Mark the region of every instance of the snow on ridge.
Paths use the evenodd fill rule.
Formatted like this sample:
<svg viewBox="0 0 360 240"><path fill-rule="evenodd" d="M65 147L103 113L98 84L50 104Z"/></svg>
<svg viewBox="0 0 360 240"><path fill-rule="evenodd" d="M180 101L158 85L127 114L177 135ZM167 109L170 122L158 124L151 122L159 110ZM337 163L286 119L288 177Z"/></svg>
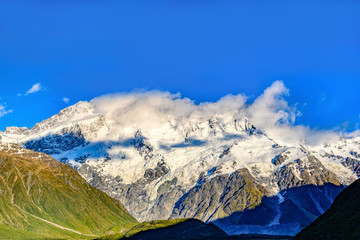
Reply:
<svg viewBox="0 0 360 240"><path fill-rule="evenodd" d="M3 142L24 142L58 133L65 129L70 129L75 126L79 125L82 133L88 142L125 142L134 137L135 132L140 129L147 140L156 150L158 155L175 157L178 153L185 154L188 157L176 157L183 162L168 162L176 171L195 159L200 159L199 154L204 154L209 149L215 160L211 160L212 165L221 165L223 168L222 172L232 172L231 164L246 167L250 166L265 169L260 175L265 177L270 170L268 166L269 160L288 149L289 155L284 164L288 163L304 156L298 144L289 143L279 148L273 147L280 144L274 136L269 137L254 126L246 116L247 112L243 95L227 96L214 103L203 103L196 106L191 100L167 93L161 92L146 92L144 93L106 96L94 99L90 102L81 101L62 110L57 114L35 125L24 135L15 132L26 132L25 129L10 129L1 134ZM343 151L351 152L352 144L346 146L331 148L333 154L350 155ZM116 147L124 152L129 152L129 146L111 146L113 150L109 153L116 159ZM231 145L231 154L222 158L218 157ZM320 152L324 148L320 145L311 146L311 151ZM87 127L97 121L104 121L96 127ZM272 98L276 99L276 95L266 95L262 98ZM327 159L317 154L318 158L326 161ZM128 153L129 156L136 156L137 153ZM259 108L261 98L256 103ZM182 153L182 149L187 149ZM264 107L260 108L265 111Z"/></svg>
<svg viewBox="0 0 360 240"><path fill-rule="evenodd" d="M145 201L146 207L141 217L145 218L157 197L159 188L176 180L176 186L181 186L182 191L186 192L205 181L211 181L220 175L231 174L240 169L247 169L257 182L266 188L269 195L276 195L282 187L275 174L288 166L287 174L293 176L295 181L302 180L301 171L313 171L307 164L309 153L321 162L319 169L325 168L336 174L341 184L347 185L357 178L350 168L345 167L342 163L344 157L360 158L359 137L343 138L336 141L328 141L317 144L307 144L305 140L285 143L262 129L257 127L248 116L239 102L238 108L224 106L238 99L234 96L217 104L195 105L187 100L162 98L154 99L144 96L142 100L127 98L121 99L109 104L108 99L96 99L89 102L80 102L63 110L33 127L28 135L16 134L17 128L11 133L0 133L1 142L15 142L23 144L30 140L34 141L36 149L46 149L44 145L57 148L51 156L75 168L86 180L114 197L121 198L120 186L138 184L145 181L146 185L139 187L144 190L149 201ZM74 143L71 138L72 133L84 141L69 147L65 144ZM51 136L65 134L62 140L54 142ZM163 164L166 170L160 174L156 173L159 164ZM272 160L281 155L287 156L276 164ZM171 107L181 108L179 113ZM145 107L150 100L149 109ZM304 162L299 167L297 162ZM152 181L147 179L156 176ZM180 100L175 104L170 102ZM42 142L35 142L44 138ZM166 105L161 105L164 100Z"/></svg>
<svg viewBox="0 0 360 240"><path fill-rule="evenodd" d="M84 120L93 118L99 115L99 114L94 113L94 110L92 106L89 102L83 101L81 101L77 103L62 110L57 114L41 122L36 124L35 126L30 129L30 132L36 133L40 132L60 126L77 122Z"/></svg>
<svg viewBox="0 0 360 240"><path fill-rule="evenodd" d="M306 155L303 151L300 143L281 146L277 143L277 139L270 138L254 127L244 113L236 108L223 109L221 114L216 111L237 98L236 97L205 105L196 106L185 99L171 99L171 101L181 101L174 106L181 106L183 114L174 114L173 110L166 108L158 112L159 116L154 119L138 118L129 120L127 115L139 117L145 117L158 111L159 102L151 103L153 106L145 113L141 112L144 103L133 100L129 102L128 98L117 100L118 106L112 109L108 103L108 99L95 99L90 102L79 102L62 110L57 114L35 125L27 135L2 133L2 141L23 143L30 140L37 139L57 133L64 129L70 129L79 123L86 140L91 143L103 145L101 154L91 154L86 158L95 162L108 154L115 166L108 163L99 165L103 174L112 176L123 175L124 182L131 182L142 176L140 172L134 174L128 172L129 168L133 169L153 166L163 157L171 169L171 174L185 174L183 169L188 167L209 166L221 166L221 170L217 171L218 174L230 173L239 168L258 169L257 178L268 178L274 170ZM157 154L144 165L142 157L129 143L139 129ZM85 156L87 152L95 151L90 145L54 155L57 158L66 158L75 165L79 166L76 160L77 157ZM335 154L350 155L346 151L351 151L353 144L346 145L342 139L343 147L331 147L331 152ZM276 167L271 163L271 159L284 152L288 152L288 159L282 164ZM316 153L324 151L323 145L308 146L309 151L316 152L315 156L325 162L330 160ZM91 130L95 133L88 135L89 125L101 118L105 125ZM339 164L337 172L346 172ZM160 121L156 124L143 124L147 122ZM149 98L145 96L143 100L148 102ZM237 107L242 108L242 101ZM226 154L227 147L230 154ZM207 110L212 110L204 115ZM331 169L337 169L333 165Z"/></svg>
<svg viewBox="0 0 360 240"><path fill-rule="evenodd" d="M360 160L360 137L354 136L343 138L332 132L318 133L304 126L292 126L294 115L292 108L278 95L285 89L279 83L274 86L276 91L269 91L255 101L253 107L247 105L242 95L224 97L217 102L196 104L190 100L173 94L161 92L151 92L104 96L88 102L80 102L39 123L29 130L29 134L23 134L27 129L11 129L6 133L0 133L3 142L16 142L24 144L28 141L33 141L29 148L39 150L52 150L51 156L75 168L88 182L125 203L141 221L152 216L151 212L158 202L159 191L180 191L173 195L168 195L175 201L195 186L204 186L203 182L216 181L241 169L247 169L257 183L265 187L266 194L275 196L283 188L312 183L311 175L315 173L320 175L319 179L329 175L334 177L334 182L347 185L357 178L350 166L343 166L344 158L349 157ZM308 141L307 134L318 134L315 141ZM278 222L276 218L272 227L277 228ZM131 205L139 201L141 205ZM281 203L282 197L277 195ZM146 200L140 200L144 195Z"/></svg>

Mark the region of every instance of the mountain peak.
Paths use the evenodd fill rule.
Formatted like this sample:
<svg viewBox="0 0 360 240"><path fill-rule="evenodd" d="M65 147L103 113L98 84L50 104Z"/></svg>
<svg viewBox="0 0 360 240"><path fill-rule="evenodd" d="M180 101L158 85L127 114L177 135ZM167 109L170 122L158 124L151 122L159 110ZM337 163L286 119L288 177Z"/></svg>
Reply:
<svg viewBox="0 0 360 240"><path fill-rule="evenodd" d="M122 101L118 104L109 104L106 100L102 105L97 102L80 102L63 110L29 130L28 136L2 133L4 142L14 142L33 150L50 154L60 161L74 167L89 183L122 202L133 216L142 221L178 217L172 213L181 203L181 199L186 199L185 205L209 195L214 201L204 203L203 209L209 208L206 214L217 213L208 219L214 220L221 217L229 217L233 212L238 201L242 201L249 195L255 202L244 202L243 209L257 206L267 197L276 197L279 192L308 185L322 186L326 184L347 185L356 179L360 162L360 153L358 141L354 139L342 139L341 141L311 146L305 142L277 144L278 139L264 133L253 124L243 113L231 111L223 112L203 112L191 109L182 115L174 114L165 109L142 102L139 107L135 101ZM223 194L230 185L233 178L237 178L239 191L235 190L238 195L230 194L225 203ZM240 191L241 186L251 183L255 186L247 192ZM186 213L181 213L186 217L195 217L190 214L201 210L199 206ZM310 194L307 200L314 203L303 203L313 205L318 204ZM247 169L249 174L239 177L238 171ZM226 207L214 206L216 202L230 206ZM203 185L205 191L195 191ZM268 219L268 221L280 224L277 220ZM320 211L315 210L314 216L318 216ZM295 211L303 212L303 206ZM299 231L297 225L291 231ZM337 186L334 196L341 187ZM216 212L214 208L223 210ZM195 193L187 197L190 192ZM328 195L318 193L324 197Z"/></svg>
<svg viewBox="0 0 360 240"><path fill-rule="evenodd" d="M85 101L81 101L73 105L68 107L62 110L57 114L39 123L36 123L35 126L30 129L30 132L33 134L37 133L54 128L59 126L68 124L70 123L79 121L85 119L92 118L99 115L94 113L91 103Z"/></svg>

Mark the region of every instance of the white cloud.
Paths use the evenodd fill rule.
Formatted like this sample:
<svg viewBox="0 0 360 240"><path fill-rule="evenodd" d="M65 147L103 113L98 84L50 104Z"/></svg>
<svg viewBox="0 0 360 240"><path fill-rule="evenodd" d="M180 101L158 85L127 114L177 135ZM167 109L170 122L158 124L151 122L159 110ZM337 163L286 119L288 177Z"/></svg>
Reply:
<svg viewBox="0 0 360 240"><path fill-rule="evenodd" d="M303 141L309 144L317 144L321 142L336 140L338 139L340 133L329 130L319 130L313 129L308 126L299 125L295 125L296 116L297 117L301 116L301 112L298 111L295 106L290 106L284 97L288 96L290 94L289 89L287 89L282 81L277 81L265 90L263 94L256 99L253 104L250 104L247 108L246 115L248 116L255 126L259 128L269 136L279 141L284 144Z"/></svg>
<svg viewBox="0 0 360 240"><path fill-rule="evenodd" d="M265 90L263 94L256 99L253 104L252 104L247 108L249 117L255 120L256 124L264 127L268 126L272 126L281 123L288 125L289 124L294 124L297 115L295 107L290 107L287 102L283 97L288 95L289 91L284 85L282 81L276 81L269 87Z"/></svg>
<svg viewBox="0 0 360 240"><path fill-rule="evenodd" d="M154 91L145 92L134 92L128 93L107 95L96 98L93 101L96 111L102 113L109 119L116 119L117 126L126 127L136 126L140 128L160 127L164 124L175 119L178 121L187 119L193 117L206 120L215 114L219 114L233 112L237 112L243 108L244 108L246 99L244 96L240 95L235 96L231 95L226 96L214 103L202 103L196 106L193 101L187 98L183 98L178 94L172 94L168 92Z"/></svg>
<svg viewBox="0 0 360 240"><path fill-rule="evenodd" d="M190 119L207 120L216 115L246 116L256 127L272 138L276 139L279 144L293 143L304 141L310 144L315 144L326 141L330 141L339 137L339 133L332 131L321 131L313 129L307 126L295 125L296 118L302 114L294 106L290 106L285 97L289 95L289 91L282 81L276 81L269 87L252 103L247 103L248 96L242 95L228 95L215 102L205 102L197 105L191 100L187 98L182 98L180 94L172 94L168 92L154 91L143 91L105 95L92 100L96 111L104 114L106 118L116 121L116 125L123 129L129 127L137 127L143 129L149 129L163 126L163 124L175 121L179 124L187 124Z"/></svg>
<svg viewBox="0 0 360 240"><path fill-rule="evenodd" d="M6 109L6 105L4 104L0 104L0 117L2 117L7 114L13 112L13 110L12 109L8 110Z"/></svg>
<svg viewBox="0 0 360 240"><path fill-rule="evenodd" d="M41 83L37 83L35 84L26 92L25 96L30 94L35 93L41 90L42 88Z"/></svg>
<svg viewBox="0 0 360 240"><path fill-rule="evenodd" d="M63 100L66 104L69 103L70 99L66 97L64 97Z"/></svg>

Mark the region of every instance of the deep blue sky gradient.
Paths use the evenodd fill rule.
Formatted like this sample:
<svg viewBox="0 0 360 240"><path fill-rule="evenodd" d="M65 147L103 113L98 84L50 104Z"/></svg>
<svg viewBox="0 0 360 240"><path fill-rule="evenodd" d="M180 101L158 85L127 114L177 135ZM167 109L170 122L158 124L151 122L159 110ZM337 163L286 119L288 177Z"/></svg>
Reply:
<svg viewBox="0 0 360 240"><path fill-rule="evenodd" d="M0 118L0 130L11 125L32 127L35 123L56 113L63 108L82 100L89 100L102 94L140 89L159 89L181 94L197 101L214 101L227 94L245 93L254 99L275 80L282 80L290 90L289 102L298 106L303 115L295 122L322 129L341 129L354 130L359 122L360 106L360 2L347 0L321 0L317 1L297 0L287 1L273 0L170 0L166 1L150 0L118 0L114 1L78 0L56 0L10 1L0 0L0 103L5 103L14 111ZM18 92L23 94L34 84L39 82L45 87L44 91L19 97ZM62 100L63 96L71 99L67 105Z"/></svg>

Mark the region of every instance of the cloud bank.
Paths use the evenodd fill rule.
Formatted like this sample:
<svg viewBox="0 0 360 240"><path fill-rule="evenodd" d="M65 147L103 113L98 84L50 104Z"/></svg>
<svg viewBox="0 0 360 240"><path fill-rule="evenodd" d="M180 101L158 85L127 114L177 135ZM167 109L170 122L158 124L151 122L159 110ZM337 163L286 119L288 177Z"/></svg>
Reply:
<svg viewBox="0 0 360 240"><path fill-rule="evenodd" d="M146 92L137 92L107 95L96 98L92 101L96 111L104 114L109 119L116 119L116 124L125 128L129 126L135 126L142 128L160 127L172 120L177 120L193 118L204 120L208 119L216 114L236 113L243 110L245 106L246 97L242 95L228 95L213 103L202 103L198 105L188 98L182 98L180 94L172 94L168 92L154 91L150 91Z"/></svg>
<svg viewBox="0 0 360 240"><path fill-rule="evenodd" d="M113 119L118 125L124 129L133 126L146 129L152 128L156 128L175 120L179 122L183 121L184 125L190 119L207 120L216 115L224 115L240 117L245 116L252 122L254 126L261 130L271 138L275 139L281 144L289 144L301 142L305 142L309 144L317 144L321 142L337 140L340 134L333 131L321 131L313 129L307 126L295 125L296 118L302 114L294 106L290 106L285 97L289 95L289 89L287 89L282 81L275 81L272 85L267 88L263 93L252 102L248 103L249 98L245 95L228 95L215 102L207 102L196 104L188 98L182 98L180 94L172 94L168 92L156 91L149 91L125 93L106 95L93 99L92 102L96 111L104 114L107 119Z"/></svg>

